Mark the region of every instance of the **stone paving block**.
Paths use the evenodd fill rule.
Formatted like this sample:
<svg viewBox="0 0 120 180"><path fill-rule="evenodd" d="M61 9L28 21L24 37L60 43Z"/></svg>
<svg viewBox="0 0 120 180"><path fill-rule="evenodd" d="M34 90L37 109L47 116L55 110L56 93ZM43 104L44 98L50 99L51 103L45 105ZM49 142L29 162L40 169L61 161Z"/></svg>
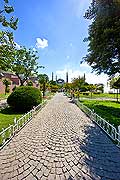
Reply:
<svg viewBox="0 0 120 180"><path fill-rule="evenodd" d="M70 180L70 178L76 180L120 180L120 151L104 133L100 128L96 125L74 104L69 102L68 98L59 93L36 115L12 140L9 144L0 151L0 176L3 178L1 180L10 178L14 180L22 179L43 180Z"/></svg>
<svg viewBox="0 0 120 180"><path fill-rule="evenodd" d="M43 171L40 170L40 172L39 170L35 176L39 179L43 176Z"/></svg>
<svg viewBox="0 0 120 180"><path fill-rule="evenodd" d="M27 180L38 180L32 175L34 174L30 174L24 179Z"/></svg>
<svg viewBox="0 0 120 180"><path fill-rule="evenodd" d="M12 177L11 180L17 180L17 177Z"/></svg>
<svg viewBox="0 0 120 180"><path fill-rule="evenodd" d="M47 177L48 177L49 173L50 175L50 170L48 169L47 168L44 172L44 176Z"/></svg>
<svg viewBox="0 0 120 180"><path fill-rule="evenodd" d="M38 172L39 171L41 170L35 169L32 171L32 173L35 177Z"/></svg>
<svg viewBox="0 0 120 180"><path fill-rule="evenodd" d="M24 171L30 168L30 165L28 164L24 164L24 166L22 166L24 169Z"/></svg>
<svg viewBox="0 0 120 180"><path fill-rule="evenodd" d="M76 173L72 168L69 172L72 177L74 178L77 173Z"/></svg>
<svg viewBox="0 0 120 180"><path fill-rule="evenodd" d="M52 169L51 167L51 174L56 174L56 170L54 166Z"/></svg>
<svg viewBox="0 0 120 180"><path fill-rule="evenodd" d="M19 174L17 177L18 180L21 180L25 178L24 174L22 173L23 174Z"/></svg>
<svg viewBox="0 0 120 180"><path fill-rule="evenodd" d="M55 178L57 180L61 180L59 175L56 175Z"/></svg>
<svg viewBox="0 0 120 180"><path fill-rule="evenodd" d="M63 172L62 173L62 168L56 168L56 173L57 175L61 175Z"/></svg>
<svg viewBox="0 0 120 180"><path fill-rule="evenodd" d="M18 169L18 174L19 174L23 173L24 169L23 166Z"/></svg>

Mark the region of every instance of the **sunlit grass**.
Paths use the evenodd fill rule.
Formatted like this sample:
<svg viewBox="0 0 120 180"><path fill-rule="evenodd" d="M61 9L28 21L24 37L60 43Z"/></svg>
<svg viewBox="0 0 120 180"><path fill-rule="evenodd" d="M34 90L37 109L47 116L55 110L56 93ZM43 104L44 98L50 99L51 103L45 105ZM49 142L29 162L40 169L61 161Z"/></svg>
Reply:
<svg viewBox="0 0 120 180"><path fill-rule="evenodd" d="M113 94L105 93L96 94L92 93L92 97L93 99L100 98L109 98L116 99L117 98L117 94ZM83 95L83 93L81 93L80 96L80 98L91 98L91 93L88 93L88 95ZM120 94L118 94L118 98L120 98Z"/></svg>
<svg viewBox="0 0 120 180"><path fill-rule="evenodd" d="M114 101L107 101L91 100L81 100L82 103L91 109L94 109L96 113L106 120L111 124L112 124L116 127L118 127L120 124L120 103L118 103Z"/></svg>
<svg viewBox="0 0 120 180"><path fill-rule="evenodd" d="M22 113L18 113L12 110L12 108L8 107L7 108L0 110L0 130L1 132L2 128L7 128L9 125L14 124L14 118L16 117L18 119L24 114Z"/></svg>

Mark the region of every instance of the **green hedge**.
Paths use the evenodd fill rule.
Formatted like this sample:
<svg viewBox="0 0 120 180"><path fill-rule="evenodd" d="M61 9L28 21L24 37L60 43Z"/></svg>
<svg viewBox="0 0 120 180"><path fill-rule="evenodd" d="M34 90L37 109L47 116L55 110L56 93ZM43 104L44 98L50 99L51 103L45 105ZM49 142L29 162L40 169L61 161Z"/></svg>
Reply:
<svg viewBox="0 0 120 180"><path fill-rule="evenodd" d="M42 102L42 96L40 90L36 88L29 86L23 86L16 88L14 92L11 93L7 100L7 102L9 105L10 106L16 110L17 111L22 112L26 112L32 109L34 107L32 106L37 106L38 104Z"/></svg>

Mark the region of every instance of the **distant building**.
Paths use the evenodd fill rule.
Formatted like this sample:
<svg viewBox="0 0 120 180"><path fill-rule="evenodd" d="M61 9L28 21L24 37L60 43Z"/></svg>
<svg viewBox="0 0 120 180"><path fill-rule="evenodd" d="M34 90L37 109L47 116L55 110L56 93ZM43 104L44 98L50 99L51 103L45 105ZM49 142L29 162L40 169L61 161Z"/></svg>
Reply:
<svg viewBox="0 0 120 180"><path fill-rule="evenodd" d="M18 78L14 73L8 72L1 70L0 71L0 93L4 93L5 91L5 85L3 85L3 81L2 83L3 79L7 78L5 79L10 79L8 80L12 83L9 85L10 92L12 92L12 90L15 86L19 86L20 84L20 82Z"/></svg>
<svg viewBox="0 0 120 180"><path fill-rule="evenodd" d="M62 79L59 79L55 82L59 85L62 85L66 82Z"/></svg>
<svg viewBox="0 0 120 180"><path fill-rule="evenodd" d="M7 80L8 78L11 83L9 86L10 92L12 92L12 90L15 86L17 86L15 87L20 86L20 81L18 77L13 73L12 72L8 72L1 70L0 71L0 94L5 93L5 86L2 81L6 78ZM30 77L28 81L32 81L33 82L33 86L35 87L39 87L39 83L37 77ZM23 84L26 85L27 85L27 81Z"/></svg>

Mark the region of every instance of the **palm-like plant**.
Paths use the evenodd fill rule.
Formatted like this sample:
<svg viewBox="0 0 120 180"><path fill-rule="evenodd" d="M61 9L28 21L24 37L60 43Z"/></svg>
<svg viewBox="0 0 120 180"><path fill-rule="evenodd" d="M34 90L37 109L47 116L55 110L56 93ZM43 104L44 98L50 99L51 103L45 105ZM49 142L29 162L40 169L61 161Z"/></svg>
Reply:
<svg viewBox="0 0 120 180"><path fill-rule="evenodd" d="M43 94L43 98L45 96L46 86L46 84L48 81L49 80L48 75L44 74L39 74L38 77L40 85L42 85Z"/></svg>
<svg viewBox="0 0 120 180"><path fill-rule="evenodd" d="M8 89L10 84L11 84L10 80L5 78L6 79L2 79L4 80L2 81L5 86L5 96L6 94L9 90L10 89Z"/></svg>

